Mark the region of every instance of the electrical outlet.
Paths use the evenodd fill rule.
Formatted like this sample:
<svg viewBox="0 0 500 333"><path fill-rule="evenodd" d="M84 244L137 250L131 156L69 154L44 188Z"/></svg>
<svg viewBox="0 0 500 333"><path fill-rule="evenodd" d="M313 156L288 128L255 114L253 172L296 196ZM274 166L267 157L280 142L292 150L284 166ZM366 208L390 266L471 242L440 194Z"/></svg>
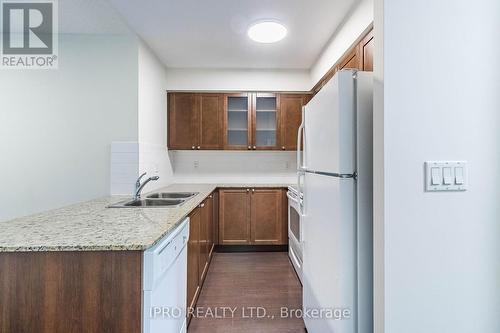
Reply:
<svg viewBox="0 0 500 333"><path fill-rule="evenodd" d="M196 170L199 166L199 162L200 161L196 160L194 162L194 167Z"/></svg>

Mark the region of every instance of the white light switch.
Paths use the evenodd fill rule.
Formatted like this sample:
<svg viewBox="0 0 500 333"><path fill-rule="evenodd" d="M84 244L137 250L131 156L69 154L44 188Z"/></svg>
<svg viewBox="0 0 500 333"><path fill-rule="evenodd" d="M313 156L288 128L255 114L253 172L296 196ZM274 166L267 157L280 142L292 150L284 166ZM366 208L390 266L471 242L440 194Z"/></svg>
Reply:
<svg viewBox="0 0 500 333"><path fill-rule="evenodd" d="M425 188L426 191L465 191L467 183L466 170L466 161L429 161L425 163L425 175L426 173Z"/></svg>
<svg viewBox="0 0 500 333"><path fill-rule="evenodd" d="M464 183L464 168L462 167L455 167L455 184L458 185L463 185Z"/></svg>
<svg viewBox="0 0 500 333"><path fill-rule="evenodd" d="M446 185L451 185L453 181L452 172L452 168L450 167L443 167L443 184Z"/></svg>
<svg viewBox="0 0 500 333"><path fill-rule="evenodd" d="M432 167L431 170L431 185L441 185L441 172L439 167Z"/></svg>

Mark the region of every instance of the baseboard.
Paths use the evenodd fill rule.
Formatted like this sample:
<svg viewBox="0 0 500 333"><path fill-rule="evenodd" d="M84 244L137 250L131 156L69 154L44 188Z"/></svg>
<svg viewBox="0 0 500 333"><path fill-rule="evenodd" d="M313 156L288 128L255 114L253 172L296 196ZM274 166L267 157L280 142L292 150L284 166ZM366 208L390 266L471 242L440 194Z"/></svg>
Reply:
<svg viewBox="0 0 500 333"><path fill-rule="evenodd" d="M288 252L288 245L217 245L215 251L220 253L243 252Z"/></svg>

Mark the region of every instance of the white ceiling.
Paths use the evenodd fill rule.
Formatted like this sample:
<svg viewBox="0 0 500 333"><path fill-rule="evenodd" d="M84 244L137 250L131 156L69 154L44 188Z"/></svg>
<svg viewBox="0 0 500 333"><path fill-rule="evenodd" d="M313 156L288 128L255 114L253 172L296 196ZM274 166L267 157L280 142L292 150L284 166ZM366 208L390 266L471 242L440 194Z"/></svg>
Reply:
<svg viewBox="0 0 500 333"><path fill-rule="evenodd" d="M130 29L121 16L111 4L105 0L62 0L58 2L59 17L58 18L59 33L64 34L131 34Z"/></svg>
<svg viewBox="0 0 500 333"><path fill-rule="evenodd" d="M331 37L347 15L359 1L354 0L171 0L109 0L129 25L154 51L167 67L180 68L241 68L310 69ZM259 44L248 39L246 35L247 26L260 19L277 19L288 27L288 36L283 40L275 44Z"/></svg>

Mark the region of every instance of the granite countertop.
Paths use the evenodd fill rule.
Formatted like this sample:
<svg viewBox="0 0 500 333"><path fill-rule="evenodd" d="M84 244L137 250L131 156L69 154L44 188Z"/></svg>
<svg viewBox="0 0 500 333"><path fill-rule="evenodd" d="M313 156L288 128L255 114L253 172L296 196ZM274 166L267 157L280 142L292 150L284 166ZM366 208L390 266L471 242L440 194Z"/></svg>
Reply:
<svg viewBox="0 0 500 333"><path fill-rule="evenodd" d="M200 192L180 207L126 208L108 208L106 206L131 197L121 196L114 196L92 200L37 214L0 223L0 252L57 251L102 251L125 250L144 250L150 247L178 226L189 213L194 209L212 192L219 187L286 187L290 184L174 184L152 192Z"/></svg>

